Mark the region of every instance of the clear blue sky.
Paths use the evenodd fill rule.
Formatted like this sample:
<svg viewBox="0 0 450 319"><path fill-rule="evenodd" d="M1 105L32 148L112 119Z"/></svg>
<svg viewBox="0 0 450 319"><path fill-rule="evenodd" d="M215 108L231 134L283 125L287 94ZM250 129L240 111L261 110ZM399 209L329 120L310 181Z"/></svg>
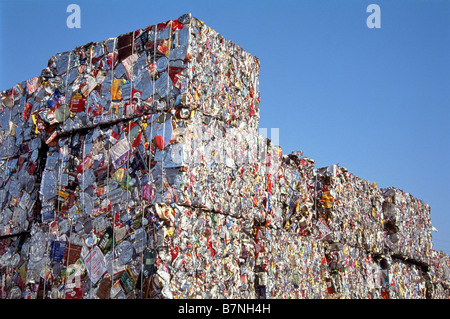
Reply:
<svg viewBox="0 0 450 319"><path fill-rule="evenodd" d="M395 186L410 193L431 205L432 224L440 231L433 233L434 248L450 253L450 223L448 202L450 198L450 1L446 0L349 0L335 1L315 0L276 1L252 0L203 1L189 0L127 1L61 0L20 1L0 0L0 89L7 89L17 83L40 74L51 56L89 42L99 41L153 24L176 18L182 14L189 12L223 35L260 59L261 118L259 127L279 128L281 145L285 154L295 150L303 150L305 155L315 159L318 168L338 163L356 175L370 181L377 181L380 187ZM73 2L81 7L81 29L70 29L66 26L67 6ZM366 7L373 2L381 7L381 29L368 29Z"/></svg>

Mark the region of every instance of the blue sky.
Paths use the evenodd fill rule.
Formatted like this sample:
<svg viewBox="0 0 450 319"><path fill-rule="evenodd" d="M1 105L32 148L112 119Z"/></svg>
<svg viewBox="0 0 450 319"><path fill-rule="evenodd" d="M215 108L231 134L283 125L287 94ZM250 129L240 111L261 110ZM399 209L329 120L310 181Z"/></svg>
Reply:
<svg viewBox="0 0 450 319"><path fill-rule="evenodd" d="M433 233L434 248L450 253L450 223L448 203L450 196L450 1L446 0L348 0L336 1L288 0L166 1L111 1L57 0L23 1L0 0L0 89L7 89L17 83L40 74L51 56L89 42L99 41L153 24L176 18L182 14L189 12L223 35L260 59L261 65L260 75L261 109L260 128L279 128L279 140L285 154L301 149L305 156L315 159L317 168L338 163L361 178L377 182L380 187L395 186L410 193L431 205L431 219L438 232ZM70 29L66 26L67 6L73 2L81 7L81 29ZM381 11L381 29L369 29L366 24L367 6L372 3L379 4Z"/></svg>

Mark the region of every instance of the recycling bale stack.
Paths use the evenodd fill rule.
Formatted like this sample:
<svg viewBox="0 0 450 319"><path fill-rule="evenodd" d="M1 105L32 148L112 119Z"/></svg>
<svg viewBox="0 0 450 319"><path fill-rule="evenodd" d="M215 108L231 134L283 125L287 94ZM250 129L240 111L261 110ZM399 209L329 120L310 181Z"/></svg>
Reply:
<svg viewBox="0 0 450 319"><path fill-rule="evenodd" d="M38 198L39 183L38 178L41 172L40 158L42 142L36 135L32 119L30 115L31 108L27 100L27 94L34 91L27 81L21 84L17 84L9 93L2 96L2 104L0 116L0 208L2 212L0 220L0 236L25 233L35 217L36 210L39 205Z"/></svg>
<svg viewBox="0 0 450 319"><path fill-rule="evenodd" d="M236 152L232 143L250 134L249 145L239 150L256 158L259 95L258 88L259 63L256 59L190 15L185 16L103 41L88 44L52 57L40 77L35 78L36 89L27 96L35 128L46 147L46 154L39 159L46 165L40 183L41 220L30 227L28 244L22 248L27 271L20 289L29 296L60 298L91 298L178 297L187 296L216 297L216 291L208 292L215 283L223 286L217 293L231 297L254 297L252 272L251 209L244 220L240 206L251 200L239 195L239 187L233 187L227 199L222 196L238 173L253 178L254 172L248 161L237 166L238 159L245 158ZM179 222L185 214L189 217L189 223L201 226L192 229ZM204 166L205 157L212 159L215 165ZM186 263L188 272L181 271ZM247 185L258 185L249 180ZM180 282L184 288L177 289Z"/></svg>
<svg viewBox="0 0 450 319"><path fill-rule="evenodd" d="M398 256L404 259L410 259L428 265L430 262L432 247L432 227L430 217L430 206L410 194L396 188L391 187L383 190L383 196L385 199L383 206L383 213L385 218L386 240L386 245L393 255Z"/></svg>
<svg viewBox="0 0 450 319"><path fill-rule="evenodd" d="M450 257L446 254L441 251L437 251L433 250L432 253L431 263L430 264L426 276L428 276L427 294L427 298L442 299L448 299L450 296Z"/></svg>
<svg viewBox="0 0 450 319"><path fill-rule="evenodd" d="M199 20L187 15L102 41L87 44L52 57L40 75L2 92L2 107L0 111L0 184L1 223L0 236L1 298L101 299L145 298L448 298L448 256L432 251L429 212L429 207L411 196L395 189L380 190L375 184L355 176L337 165L316 169L315 162L298 151L284 156L281 148L259 133L259 60L225 38Z"/></svg>
<svg viewBox="0 0 450 319"><path fill-rule="evenodd" d="M2 274L1 297L20 298L23 293L17 284L25 285L18 273L24 269L20 251L29 234L29 229L40 216L39 186L43 165L41 158L43 154L43 144L36 131L34 121L31 115L32 108L28 98L36 89L36 81L32 79L15 85L12 89L2 93L2 104L0 110L0 212L0 262Z"/></svg>
<svg viewBox="0 0 450 319"><path fill-rule="evenodd" d="M377 284L379 269L375 269L374 279L366 273L373 271L372 265L373 257L383 251L382 240L383 236L382 219L382 205L383 199L380 192L375 183L364 180L353 174L343 167L336 165L317 169L316 205L317 225L321 225L321 229L326 229L325 233L327 244L324 261L327 266L327 280L329 284L328 297L334 298L338 297L351 298L371 298L380 296L380 288Z"/></svg>
<svg viewBox="0 0 450 319"><path fill-rule="evenodd" d="M256 225L258 247L256 251L264 272L257 274L264 279L265 294L269 298L364 298L381 297L381 286L376 283L380 279L378 261L372 258L381 252L383 247L379 242L383 235L382 220L382 205L383 199L380 192L376 186L351 174L347 170L336 165L319 169L314 168L315 161L303 156L301 152L295 152L276 161L269 161L268 166L268 194L269 204L263 225Z"/></svg>

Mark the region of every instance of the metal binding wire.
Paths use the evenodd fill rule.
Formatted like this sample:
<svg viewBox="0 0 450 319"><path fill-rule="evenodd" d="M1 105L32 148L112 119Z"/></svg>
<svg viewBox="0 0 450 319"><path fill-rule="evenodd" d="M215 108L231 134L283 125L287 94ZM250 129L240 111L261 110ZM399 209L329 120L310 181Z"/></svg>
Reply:
<svg viewBox="0 0 450 319"><path fill-rule="evenodd" d="M111 287L113 287L114 283L113 279L114 271L114 261L115 241L115 213L113 208L111 206L112 220L112 227L113 231L112 234L112 250L111 255L112 253L111 268ZM113 53L113 58L111 66L112 82L114 81L114 57L116 49L117 42L117 38L114 38ZM112 164L108 162L108 170L109 172L109 166ZM109 186L109 174L108 172L108 184ZM109 151L108 154L109 156Z"/></svg>

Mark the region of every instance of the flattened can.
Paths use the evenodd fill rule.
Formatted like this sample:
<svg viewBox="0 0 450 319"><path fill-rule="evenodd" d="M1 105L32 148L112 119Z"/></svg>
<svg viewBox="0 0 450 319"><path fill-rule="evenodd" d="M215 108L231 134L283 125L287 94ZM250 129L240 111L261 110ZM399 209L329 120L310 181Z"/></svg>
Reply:
<svg viewBox="0 0 450 319"><path fill-rule="evenodd" d="M98 244L98 246L103 254L105 254L112 248L114 241L114 239L113 230L111 226L109 226L101 238Z"/></svg>

